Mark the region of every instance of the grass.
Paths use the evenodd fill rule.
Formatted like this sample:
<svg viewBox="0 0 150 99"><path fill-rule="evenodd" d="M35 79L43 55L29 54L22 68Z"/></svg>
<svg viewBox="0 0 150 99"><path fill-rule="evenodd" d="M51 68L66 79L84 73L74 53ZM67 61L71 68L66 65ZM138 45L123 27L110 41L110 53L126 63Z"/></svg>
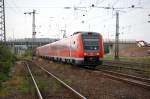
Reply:
<svg viewBox="0 0 150 99"><path fill-rule="evenodd" d="M4 96L8 95L9 92L7 92L11 89L6 85L8 84L2 84L0 92L0 96Z"/></svg>
<svg viewBox="0 0 150 99"><path fill-rule="evenodd" d="M38 84L39 89L46 90L48 90L49 86L48 88L49 82L47 79L43 79L42 77L38 77L38 80L36 80L37 82L37 86Z"/></svg>
<svg viewBox="0 0 150 99"><path fill-rule="evenodd" d="M63 81L69 85L71 85L72 81L71 79L64 79Z"/></svg>
<svg viewBox="0 0 150 99"><path fill-rule="evenodd" d="M6 82L2 84L2 86L0 92L0 96L5 96L9 94L11 94L11 92L14 92L19 91L21 93L27 93L29 91L28 84L27 82L19 77L17 77L17 79L12 81L12 80Z"/></svg>
<svg viewBox="0 0 150 99"><path fill-rule="evenodd" d="M33 88L34 90L34 86L31 86L28 80L23 76L20 76L16 75L18 76L15 75L14 77L7 81L3 83L1 88L0 95L4 95L2 96L6 95L5 96L9 94L11 94L11 92L15 92L24 94L30 92Z"/></svg>
<svg viewBox="0 0 150 99"><path fill-rule="evenodd" d="M27 79L23 77L20 77L20 81L16 86L17 90L22 93L24 93L22 94L30 92L30 90L34 90L34 86L31 86L31 85Z"/></svg>
<svg viewBox="0 0 150 99"><path fill-rule="evenodd" d="M64 88L62 84L59 82L55 80L52 80L51 84L52 86L51 85L52 91L53 93L54 91L54 93L58 91L59 91ZM73 82L69 79L63 79L63 83L64 82L69 85Z"/></svg>
<svg viewBox="0 0 150 99"><path fill-rule="evenodd" d="M33 90L30 89L33 89L28 79L27 78L28 75L26 73L23 66L20 64L16 64L11 70L15 71L11 73L13 74L10 75L13 75L8 78L10 79L8 79L3 82L2 83L0 92L0 96L8 96L10 94L14 93L25 94ZM4 75L0 77L5 77L5 75Z"/></svg>
<svg viewBox="0 0 150 99"><path fill-rule="evenodd" d="M58 91L62 88L61 84L57 81L56 80L52 80L51 85L52 89L52 93L53 91L54 93Z"/></svg>
<svg viewBox="0 0 150 99"><path fill-rule="evenodd" d="M34 78L39 79L35 81L37 81L37 86L38 84L39 89L41 89L45 91L51 90L51 91L55 93L56 92L62 89L63 88L60 82L59 82L53 78L49 78L49 75L48 78L44 78L43 76L37 76ZM60 79L62 80L69 85L73 82L69 79ZM50 88L52 89L49 89Z"/></svg>

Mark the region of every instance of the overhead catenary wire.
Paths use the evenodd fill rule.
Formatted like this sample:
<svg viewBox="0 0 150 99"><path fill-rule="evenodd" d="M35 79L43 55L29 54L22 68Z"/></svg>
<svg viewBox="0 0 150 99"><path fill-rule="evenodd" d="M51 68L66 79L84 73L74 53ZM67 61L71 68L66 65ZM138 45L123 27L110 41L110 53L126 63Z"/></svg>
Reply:
<svg viewBox="0 0 150 99"><path fill-rule="evenodd" d="M18 5L16 1L14 0L12 1L15 1L15 4L12 5L11 3L11 6L7 6L7 9L12 9L10 8L17 9L21 9L21 10L25 8L33 8L46 9L50 9L48 8L53 9L57 8L60 9L64 9L65 6L56 6L58 5L54 6L42 5L36 5L38 6L34 5L28 6L29 5L24 6ZM102 5L102 4L106 5L109 4L114 7L117 6L119 5L117 4L121 4L119 3L123 1L119 0L112 0L114 1L106 0L90 0L90 2L89 4L86 0L84 0L81 2L83 5L84 1L85 1L88 6L91 2L92 4L93 3L98 6ZM80 18L83 19L85 18L81 15L79 14L81 13L86 15L87 16L88 16L88 15L90 12L91 10L91 13L96 10L92 10L90 9L94 9L96 8L88 7L89 6L84 7L80 5L76 5L75 7L72 7L72 9L79 6L80 7L86 9L87 7L87 11L86 12L82 11L82 12L78 10L78 15L76 16L78 20L76 20L80 22L79 23L81 22ZM65 21L67 22L67 25L71 23L72 23L73 26L74 24L74 20L73 18L70 20ZM89 18L87 17L88 18L84 20L85 22L90 24L91 21L96 20L94 19L90 21L90 19L91 19L93 18L88 19ZM129 1L131 1L129 2L125 3L128 5L130 4L128 3L132 2L133 5L134 2L130 0L126 0ZM64 19L68 19L69 16L70 18L70 15L68 14L64 17L67 17ZM142 3L144 3L139 0L137 0L139 3L140 1L140 5ZM143 8L141 9L150 9L150 8L145 8L147 7ZM130 11L134 11L132 10L129 11L128 9L127 13L129 13ZM109 20L109 17L107 22L112 19L110 18ZM79 24L75 22L75 26L77 24ZM57 15L60 16L61 16L61 14ZM122 2L126 2L125 0ZM104 21L106 20L105 18ZM135 2L136 0L134 0ZM18 12L20 12L19 10ZM89 20L89 22L87 21ZM112 16L113 18L113 15Z"/></svg>
<svg viewBox="0 0 150 99"><path fill-rule="evenodd" d="M131 7L117 7L117 8L113 7L114 5L116 5L116 3L118 3L119 0L117 0L113 3L112 7L107 6L109 7L101 6L101 7L92 6L97 8L103 8L103 9L112 9L113 10L116 9L117 11L118 9L122 9L123 11L124 9L133 9L133 8L136 8L136 9L146 9L141 7L136 7L133 5ZM87 11L86 13L88 13ZM82 7L81 7L82 8ZM87 8L88 8L88 7ZM146 8L147 9L147 8ZM88 20L88 19L87 20Z"/></svg>
<svg viewBox="0 0 150 99"><path fill-rule="evenodd" d="M21 8L19 8L17 4L16 4L14 0L11 2L5 1L6 3L6 7L5 8L13 10L16 14L20 13L21 15L22 13L23 12Z"/></svg>

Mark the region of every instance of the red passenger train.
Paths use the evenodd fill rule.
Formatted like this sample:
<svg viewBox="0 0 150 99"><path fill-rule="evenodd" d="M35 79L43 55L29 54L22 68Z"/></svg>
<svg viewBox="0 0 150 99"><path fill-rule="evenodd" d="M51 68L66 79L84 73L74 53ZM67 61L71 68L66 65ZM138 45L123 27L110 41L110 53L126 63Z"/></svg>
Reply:
<svg viewBox="0 0 150 99"><path fill-rule="evenodd" d="M42 57L47 58L54 61L59 61L63 62L68 63L79 65L89 66L91 67L95 67L97 65L102 63L102 59L104 54L103 44L102 35L100 33L92 32L75 32L74 34L69 37L61 39L61 40L45 45L37 48L36 51L36 55Z"/></svg>

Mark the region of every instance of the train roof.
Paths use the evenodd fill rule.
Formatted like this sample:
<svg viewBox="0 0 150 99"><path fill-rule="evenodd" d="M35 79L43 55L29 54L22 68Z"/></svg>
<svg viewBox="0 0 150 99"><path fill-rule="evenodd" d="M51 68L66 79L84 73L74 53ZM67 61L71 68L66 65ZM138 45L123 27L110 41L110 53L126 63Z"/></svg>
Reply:
<svg viewBox="0 0 150 99"><path fill-rule="evenodd" d="M80 33L84 34L89 33L94 33L98 34L96 33L101 34L97 32L84 31L76 31L78 32L74 32L73 35L79 34Z"/></svg>

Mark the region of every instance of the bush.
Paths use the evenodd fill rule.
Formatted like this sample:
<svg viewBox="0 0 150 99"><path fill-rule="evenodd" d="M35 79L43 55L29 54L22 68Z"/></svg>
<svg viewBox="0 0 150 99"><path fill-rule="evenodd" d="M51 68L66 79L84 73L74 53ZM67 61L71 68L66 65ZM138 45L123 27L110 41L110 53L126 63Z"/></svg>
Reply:
<svg viewBox="0 0 150 99"><path fill-rule="evenodd" d="M27 57L32 56L32 50L31 49L27 49L23 55L25 57Z"/></svg>
<svg viewBox="0 0 150 99"><path fill-rule="evenodd" d="M9 78L9 74L11 66L12 66L16 59L14 54L11 53L11 52L7 47L0 45L0 87L3 85L1 85L3 81L5 81Z"/></svg>
<svg viewBox="0 0 150 99"><path fill-rule="evenodd" d="M8 79L8 75L4 74L6 73L0 72L0 76L1 74L0 79L1 83L2 81L6 81Z"/></svg>
<svg viewBox="0 0 150 99"><path fill-rule="evenodd" d="M10 61L11 62L15 62L15 58L16 59L14 54L12 54L10 50L8 48L1 45L0 46L0 62L5 62Z"/></svg>

